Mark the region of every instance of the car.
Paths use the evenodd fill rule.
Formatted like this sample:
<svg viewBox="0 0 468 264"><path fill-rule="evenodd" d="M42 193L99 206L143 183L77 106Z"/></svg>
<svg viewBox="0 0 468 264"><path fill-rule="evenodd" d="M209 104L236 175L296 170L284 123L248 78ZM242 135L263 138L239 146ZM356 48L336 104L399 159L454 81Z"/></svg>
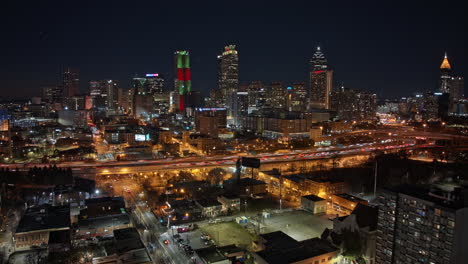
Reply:
<svg viewBox="0 0 468 264"><path fill-rule="evenodd" d="M206 241L211 239L212 238L208 235L204 236L199 237L202 238L200 239Z"/></svg>
<svg viewBox="0 0 468 264"><path fill-rule="evenodd" d="M171 242L170 241L166 239L167 240L165 240L162 242L167 245Z"/></svg>

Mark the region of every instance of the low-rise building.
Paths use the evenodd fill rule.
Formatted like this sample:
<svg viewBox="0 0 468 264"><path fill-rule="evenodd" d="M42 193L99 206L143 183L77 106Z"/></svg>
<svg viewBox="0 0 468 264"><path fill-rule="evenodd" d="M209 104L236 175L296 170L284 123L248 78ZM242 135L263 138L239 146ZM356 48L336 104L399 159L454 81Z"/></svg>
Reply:
<svg viewBox="0 0 468 264"><path fill-rule="evenodd" d="M86 208L80 211L78 222L78 228L75 234L78 238L82 238L100 236L112 236L113 230L133 227L125 207L125 203L122 197L104 197L102 198L89 199L85 201Z"/></svg>
<svg viewBox="0 0 468 264"><path fill-rule="evenodd" d="M134 228L126 228L124 229L118 229L113 231L114 242L113 245L112 254L102 257L97 257L93 258L92 263L94 264L123 263L142 264L146 264L153 263L148 252L147 251L145 246L141 240L138 231Z"/></svg>
<svg viewBox="0 0 468 264"><path fill-rule="evenodd" d="M331 204L334 208L334 209L344 213L349 214L354 210L359 203L366 205L369 203L367 201L355 196L345 193L341 193L339 194L332 194L331 197Z"/></svg>
<svg viewBox="0 0 468 264"><path fill-rule="evenodd" d="M302 196L301 199L301 208L304 210L312 212L314 214L325 214L326 212L327 206L327 202L326 200L315 195L308 195L306 196Z"/></svg>
<svg viewBox="0 0 468 264"><path fill-rule="evenodd" d="M196 250L196 253L201 260L203 264L228 264L232 263L229 259L220 252L217 248L213 247L207 247L209 248L205 248Z"/></svg>
<svg viewBox="0 0 468 264"><path fill-rule="evenodd" d="M49 243L49 238L54 237L53 233L63 231L70 232L70 210L68 205L64 206L53 206L45 204L44 205L27 209L24 215L21 219L13 237L14 244L16 250L25 250L29 249L33 246L46 247Z"/></svg>
<svg viewBox="0 0 468 264"><path fill-rule="evenodd" d="M297 241L281 231L274 232L260 235L260 240L257 246L262 250L252 253L255 264L286 264L290 263L301 264L332 264L334 263L339 252L339 249L332 245L329 241L318 238L314 238L302 241Z"/></svg>
<svg viewBox="0 0 468 264"><path fill-rule="evenodd" d="M234 194L224 194L217 197L218 203L219 201L222 205L222 211L227 212L235 212L240 211L240 204L241 204L239 196Z"/></svg>
<svg viewBox="0 0 468 264"><path fill-rule="evenodd" d="M202 213L202 216L207 217L215 217L221 214L222 210L222 204L216 200L212 199L205 199L201 200L198 200L195 202L197 206L201 209Z"/></svg>

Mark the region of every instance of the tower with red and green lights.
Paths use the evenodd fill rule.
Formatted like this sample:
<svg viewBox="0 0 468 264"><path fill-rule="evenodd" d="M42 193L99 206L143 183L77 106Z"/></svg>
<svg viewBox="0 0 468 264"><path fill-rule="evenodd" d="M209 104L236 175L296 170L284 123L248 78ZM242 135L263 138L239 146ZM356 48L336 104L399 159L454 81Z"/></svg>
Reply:
<svg viewBox="0 0 468 264"><path fill-rule="evenodd" d="M191 78L190 65L189 52L185 50L181 51L175 51L175 66L176 68L175 89L179 96L178 108L181 112L185 110L185 94L191 91Z"/></svg>

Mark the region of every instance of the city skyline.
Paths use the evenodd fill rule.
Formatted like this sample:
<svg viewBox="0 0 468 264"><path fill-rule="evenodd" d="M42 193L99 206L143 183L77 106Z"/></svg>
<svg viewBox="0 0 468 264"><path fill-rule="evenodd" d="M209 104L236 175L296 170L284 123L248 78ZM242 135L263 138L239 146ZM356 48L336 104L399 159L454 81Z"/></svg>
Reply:
<svg viewBox="0 0 468 264"><path fill-rule="evenodd" d="M443 54L447 52L454 70L461 76L466 76L464 41L462 17L454 7L447 7L451 11L431 16L438 12L436 6L427 5L418 10L416 4L410 4L405 11L389 7L362 6L352 18L347 11L352 7L344 5L335 9L325 4L314 6L323 22L314 20L316 27L308 21L309 15L298 6L290 6L283 9L273 5L270 12L256 17L249 11L243 11L241 5L226 11L227 21L208 10L193 14L187 11L181 11L192 22L166 22L161 18L143 19L145 11L132 22L115 22L123 28L112 28L101 18L92 19L85 6L77 6L67 29L54 24L54 18L45 18L33 27L34 17L23 17L19 7L11 3L12 16L3 18L10 24L20 18L24 19L14 28L5 29L12 36L0 44L6 53L0 67L1 84L4 98L27 97L40 94L40 87L53 84L62 66L80 68L80 90L84 92L87 81L95 79L115 79L120 81L123 88L128 88L132 77L136 73L158 72L172 80L173 69L171 56L175 50L188 49L192 55L193 88L206 94L216 87L216 57L220 47L230 44L236 45L242 54L240 75L242 84L258 79L267 82L281 81L287 83L307 81L308 62L318 44L323 48L335 74L334 81L336 85L343 83L348 87L373 91L384 97L404 96L411 92L436 90L438 83L437 73ZM131 36L137 41L131 43L127 41L106 45L100 40L109 33L119 39ZM112 21L128 12L118 5L109 8L116 14L108 18ZM65 7L45 5L36 7L45 12L59 11ZM276 15L286 18L280 23L264 24ZM332 23L326 23L327 18L331 18L331 14L338 16ZM171 10L173 6L163 4L157 8ZM365 19L358 17L359 12L371 14ZM233 28L232 24L236 17L241 22ZM216 25L207 23L213 19L221 21ZM93 44L81 43L82 39L90 39ZM96 4L95 8L99 10L104 8L103 4ZM442 33L450 35L450 38L439 38ZM160 33L152 37L151 28ZM31 7L25 7L25 14L29 12ZM178 33L172 32L176 28L183 31ZM169 82L165 90L172 90ZM413 12L415 17L408 17L409 12ZM252 10L260 8L253 3ZM367 23L372 18L377 23ZM227 26L232 26L229 30L223 31Z"/></svg>

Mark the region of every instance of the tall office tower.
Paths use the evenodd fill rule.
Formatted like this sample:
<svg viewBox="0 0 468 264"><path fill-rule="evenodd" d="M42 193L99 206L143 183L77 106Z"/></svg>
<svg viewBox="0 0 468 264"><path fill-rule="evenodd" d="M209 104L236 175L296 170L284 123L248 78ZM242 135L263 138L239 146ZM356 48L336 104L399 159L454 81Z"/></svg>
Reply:
<svg viewBox="0 0 468 264"><path fill-rule="evenodd" d="M55 103L59 103L61 102L62 94L62 90L60 86L54 85L56 86L49 86L43 87L43 98L46 102L51 104Z"/></svg>
<svg viewBox="0 0 468 264"><path fill-rule="evenodd" d="M377 94L357 89L351 89L342 87L338 90L331 92L330 99L330 108L337 112L337 119L350 121L357 120L371 120L375 119L377 110Z"/></svg>
<svg viewBox="0 0 468 264"><path fill-rule="evenodd" d="M434 263L460 264L465 263L468 258L468 251L466 247L468 240L468 229L466 225L468 221L468 189L464 188L456 188L451 192L425 189L414 185L404 185L384 190L378 197L379 208L376 245L376 264L411 263Z"/></svg>
<svg viewBox="0 0 468 264"><path fill-rule="evenodd" d="M310 95L310 107L320 109L329 109L330 105L329 96L332 89L333 75L333 71L328 68L327 61L319 46L317 49L310 61Z"/></svg>
<svg viewBox="0 0 468 264"><path fill-rule="evenodd" d="M63 95L63 96L68 97L72 97L78 94L79 92L79 70L75 68L72 68L69 67L65 68L62 74Z"/></svg>
<svg viewBox="0 0 468 264"><path fill-rule="evenodd" d="M298 111L302 112L307 110L307 91L306 86L304 82L296 82L289 86L292 90L291 107L291 111Z"/></svg>
<svg viewBox="0 0 468 264"><path fill-rule="evenodd" d="M145 91L150 94L153 95L157 94L161 94L163 93L164 83L164 79L160 74L156 73L152 73L150 74L146 74L146 79L144 85Z"/></svg>
<svg viewBox="0 0 468 264"><path fill-rule="evenodd" d="M91 98L92 102L92 107L96 109L100 109L104 110L105 106L105 97L103 94L103 82L100 80L93 80L89 82L89 94Z"/></svg>
<svg viewBox="0 0 468 264"><path fill-rule="evenodd" d="M174 85L175 89L179 96L178 100L176 100L177 106L178 111L184 111L185 107L184 96L186 93L191 91L191 78L190 65L189 52L185 50L183 51L176 51L174 59L175 61L175 72L176 76Z"/></svg>
<svg viewBox="0 0 468 264"><path fill-rule="evenodd" d="M452 100L457 101L464 98L464 78L460 76L452 76L450 80L450 95L452 99Z"/></svg>
<svg viewBox="0 0 468 264"><path fill-rule="evenodd" d="M133 89L135 94L146 95L146 88L145 84L146 82L146 78L143 78L135 77L132 79L131 88L132 89Z"/></svg>
<svg viewBox="0 0 468 264"><path fill-rule="evenodd" d="M449 93L450 91L451 71L451 66L448 59L446 52L444 58L440 67L441 74L440 77L440 81L439 92L445 93Z"/></svg>
<svg viewBox="0 0 468 264"><path fill-rule="evenodd" d="M119 91L118 81L114 80L105 80L105 86L106 102L106 106L108 110L117 110L119 106L118 103L118 89Z"/></svg>
<svg viewBox="0 0 468 264"><path fill-rule="evenodd" d="M285 108L285 102L286 104L285 95L285 91L282 83L280 82L272 82L270 87L266 88L266 97L268 106L274 108Z"/></svg>
<svg viewBox="0 0 468 264"><path fill-rule="evenodd" d="M249 107L255 109L259 109L266 105L266 92L262 82L260 81L254 81L249 84L248 88L249 100Z"/></svg>
<svg viewBox="0 0 468 264"><path fill-rule="evenodd" d="M119 90L118 81L114 80L93 80L89 82L89 93L91 97L92 103L93 108L103 111L104 110L117 110L119 106L118 98L119 94Z"/></svg>
<svg viewBox="0 0 468 264"><path fill-rule="evenodd" d="M228 112L228 122L231 124L238 124L237 109L237 103L236 99L239 86L239 65L238 52L235 45L229 45L225 47L223 53L217 57L218 59L218 87L221 92L223 106L227 108Z"/></svg>

